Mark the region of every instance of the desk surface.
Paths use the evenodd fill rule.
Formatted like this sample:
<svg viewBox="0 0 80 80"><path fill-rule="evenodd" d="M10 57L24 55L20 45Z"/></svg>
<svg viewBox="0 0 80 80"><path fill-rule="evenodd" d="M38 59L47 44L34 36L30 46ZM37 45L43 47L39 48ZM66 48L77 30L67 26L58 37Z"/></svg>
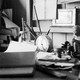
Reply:
<svg viewBox="0 0 80 80"><path fill-rule="evenodd" d="M8 77L10 76L6 77L0 77L0 80L76 80L77 79L77 75L72 74L71 72L65 71L66 72L63 72L67 74L67 78L63 78L63 79L52 76L48 74L42 72L38 70L36 70L34 74L34 76L28 77L24 76L24 77L19 76L21 77Z"/></svg>

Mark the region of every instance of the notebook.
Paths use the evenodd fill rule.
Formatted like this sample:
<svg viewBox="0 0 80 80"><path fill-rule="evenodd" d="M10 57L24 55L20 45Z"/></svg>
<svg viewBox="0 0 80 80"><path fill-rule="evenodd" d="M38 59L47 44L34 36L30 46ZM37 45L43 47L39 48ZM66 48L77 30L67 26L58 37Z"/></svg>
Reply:
<svg viewBox="0 0 80 80"><path fill-rule="evenodd" d="M35 52L11 52L13 53L9 52L3 52L5 53L0 53L0 76L3 75L33 75L35 70Z"/></svg>

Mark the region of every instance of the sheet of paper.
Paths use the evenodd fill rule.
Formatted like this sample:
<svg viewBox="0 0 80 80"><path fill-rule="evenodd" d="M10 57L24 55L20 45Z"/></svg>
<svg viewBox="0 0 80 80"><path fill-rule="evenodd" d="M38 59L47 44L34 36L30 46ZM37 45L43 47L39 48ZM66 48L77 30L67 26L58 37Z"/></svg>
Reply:
<svg viewBox="0 0 80 80"><path fill-rule="evenodd" d="M59 62L54 64L57 66L64 66L62 67L69 66L74 66L74 63L67 63L63 62L61 63Z"/></svg>
<svg viewBox="0 0 80 80"><path fill-rule="evenodd" d="M33 44L31 44L27 42L20 42L22 43L14 41L10 41L10 43L6 51L4 52L28 52L35 51L37 47Z"/></svg>
<svg viewBox="0 0 80 80"><path fill-rule="evenodd" d="M20 27L7 18L2 16L3 20L4 19L6 27L7 28L15 27L19 28Z"/></svg>
<svg viewBox="0 0 80 80"><path fill-rule="evenodd" d="M56 55L53 54L55 53L45 52L41 52L37 53L37 57L36 55L37 59L51 59L55 60L55 59L59 60L60 58Z"/></svg>
<svg viewBox="0 0 80 80"><path fill-rule="evenodd" d="M63 59L61 59L56 55L53 54L55 53L44 52L40 52L36 54L38 55L36 56L38 60L38 62L38 64L43 65L49 66L50 65L54 64L55 66L68 67L73 67L74 65L74 63L65 62L65 60L64 60L60 62L61 61L58 61ZM45 59L48 60L52 59L53 61L44 61L45 60ZM40 59L44 60L42 61L39 60ZM58 60L57 62L54 60Z"/></svg>

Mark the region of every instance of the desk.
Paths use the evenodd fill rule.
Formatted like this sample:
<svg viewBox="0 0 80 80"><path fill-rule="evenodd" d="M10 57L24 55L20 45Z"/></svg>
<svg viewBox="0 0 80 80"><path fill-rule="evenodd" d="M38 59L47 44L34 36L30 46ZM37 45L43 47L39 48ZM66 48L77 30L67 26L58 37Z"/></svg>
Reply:
<svg viewBox="0 0 80 80"><path fill-rule="evenodd" d="M67 78L62 79L58 78L55 77L42 72L38 70L36 70L34 76L30 77L25 77L27 76L21 77L12 77L0 78L0 80L76 80L77 78L77 76L72 74L73 73L71 73L67 71L64 72L67 74Z"/></svg>

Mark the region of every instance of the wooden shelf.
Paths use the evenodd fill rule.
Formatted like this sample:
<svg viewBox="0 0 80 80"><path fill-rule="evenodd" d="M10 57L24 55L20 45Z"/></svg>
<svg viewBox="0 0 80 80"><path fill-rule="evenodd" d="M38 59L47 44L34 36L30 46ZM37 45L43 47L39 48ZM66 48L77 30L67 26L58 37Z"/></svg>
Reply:
<svg viewBox="0 0 80 80"><path fill-rule="evenodd" d="M52 26L50 27L51 31L49 32L61 33L73 33L73 28L71 27L56 27ZM41 27L41 31L44 32L46 32L50 29L47 27ZM34 27L34 31L37 32L39 32L39 28L38 27Z"/></svg>

